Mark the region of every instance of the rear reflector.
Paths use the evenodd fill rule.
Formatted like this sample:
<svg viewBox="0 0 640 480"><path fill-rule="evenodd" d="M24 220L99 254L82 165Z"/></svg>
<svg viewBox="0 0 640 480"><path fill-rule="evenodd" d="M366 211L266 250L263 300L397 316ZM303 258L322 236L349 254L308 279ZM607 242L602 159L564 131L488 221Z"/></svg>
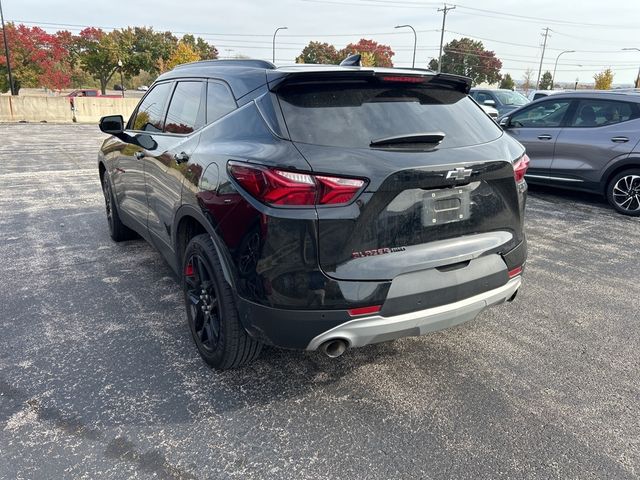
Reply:
<svg viewBox="0 0 640 480"><path fill-rule="evenodd" d="M377 313L380 311L381 307L379 304L378 306L358 307L360 308L349 309L348 312L350 316L356 316L368 314Z"/></svg>
<svg viewBox="0 0 640 480"><path fill-rule="evenodd" d="M247 192L257 199L267 204L289 206L339 205L351 202L364 186L366 182L361 179L337 177L267 168L263 166L246 164L232 161L229 165L229 172Z"/></svg>
<svg viewBox="0 0 640 480"><path fill-rule="evenodd" d="M516 183L523 181L530 162L530 160L527 154L525 154L517 160L513 165L514 171L514 175Z"/></svg>
<svg viewBox="0 0 640 480"><path fill-rule="evenodd" d="M383 76L380 80L391 82L414 83L423 83L425 78L417 76Z"/></svg>
<svg viewBox="0 0 640 480"><path fill-rule="evenodd" d="M519 266L509 271L508 274L509 278L513 278L521 274L523 269L521 268L523 267Z"/></svg>

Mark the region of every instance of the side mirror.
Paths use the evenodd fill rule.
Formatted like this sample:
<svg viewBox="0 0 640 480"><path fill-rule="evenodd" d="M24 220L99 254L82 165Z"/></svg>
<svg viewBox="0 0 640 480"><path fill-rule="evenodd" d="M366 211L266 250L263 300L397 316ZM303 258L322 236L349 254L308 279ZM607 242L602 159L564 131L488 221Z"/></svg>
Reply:
<svg viewBox="0 0 640 480"><path fill-rule="evenodd" d="M510 121L510 117L508 116L506 116L499 120L499 125L504 128L508 128Z"/></svg>
<svg viewBox="0 0 640 480"><path fill-rule="evenodd" d="M483 105L494 107L495 107L496 103L494 100L488 99L483 102Z"/></svg>
<svg viewBox="0 0 640 480"><path fill-rule="evenodd" d="M124 131L124 121L122 115L109 115L101 118L99 123L99 127L102 132L107 134L116 136L121 135Z"/></svg>

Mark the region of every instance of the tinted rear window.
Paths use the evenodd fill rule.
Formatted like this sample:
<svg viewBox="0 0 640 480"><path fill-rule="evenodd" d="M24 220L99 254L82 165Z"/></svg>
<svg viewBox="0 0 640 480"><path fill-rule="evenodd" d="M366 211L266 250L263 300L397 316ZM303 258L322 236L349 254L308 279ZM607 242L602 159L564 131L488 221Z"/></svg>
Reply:
<svg viewBox="0 0 640 480"><path fill-rule="evenodd" d="M468 96L463 93L424 86L394 84L387 85L376 82L355 81L339 83L291 84L280 89L278 94L287 126L292 140L311 144L363 148L368 148L372 140L401 135L442 132L446 135L439 148L467 146L483 143L496 139L501 135L501 131Z"/></svg>

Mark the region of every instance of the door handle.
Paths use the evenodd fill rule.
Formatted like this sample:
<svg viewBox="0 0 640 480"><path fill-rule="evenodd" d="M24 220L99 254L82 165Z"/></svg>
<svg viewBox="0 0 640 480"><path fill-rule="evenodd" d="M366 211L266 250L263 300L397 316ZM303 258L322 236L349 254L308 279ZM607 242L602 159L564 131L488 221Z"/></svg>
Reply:
<svg viewBox="0 0 640 480"><path fill-rule="evenodd" d="M145 157L145 152L141 151L137 151L134 153L134 157L139 160Z"/></svg>
<svg viewBox="0 0 640 480"><path fill-rule="evenodd" d="M624 143L629 141L630 140L626 137L622 136L611 137L611 141L617 143Z"/></svg>
<svg viewBox="0 0 640 480"><path fill-rule="evenodd" d="M189 156L189 155L184 152L181 152L174 155L174 160L175 160L177 164L183 163L188 161L190 157Z"/></svg>
<svg viewBox="0 0 640 480"><path fill-rule="evenodd" d="M552 138L552 136L548 134L542 134L537 137L540 140L551 140Z"/></svg>

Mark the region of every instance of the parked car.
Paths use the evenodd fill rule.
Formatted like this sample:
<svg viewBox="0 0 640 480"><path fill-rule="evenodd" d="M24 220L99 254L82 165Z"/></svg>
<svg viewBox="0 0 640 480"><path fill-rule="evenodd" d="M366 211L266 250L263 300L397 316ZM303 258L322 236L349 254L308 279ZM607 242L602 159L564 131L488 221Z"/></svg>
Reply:
<svg viewBox="0 0 640 480"><path fill-rule="evenodd" d="M136 90L141 91L146 91L150 88L146 85L142 85L136 88L138 89Z"/></svg>
<svg viewBox="0 0 640 480"><path fill-rule="evenodd" d="M527 97L529 101L534 101L547 96L563 92L563 90L532 90L528 93Z"/></svg>
<svg viewBox="0 0 640 480"><path fill-rule="evenodd" d="M570 91L539 100L499 118L500 125L513 137L522 143L526 148L531 160L526 178L531 182L601 194L605 195L611 205L620 213L637 217L640 212L640 94L632 92Z"/></svg>
<svg viewBox="0 0 640 480"><path fill-rule="evenodd" d="M113 89L117 91L126 91L126 87L120 84L114 84Z"/></svg>
<svg viewBox="0 0 640 480"><path fill-rule="evenodd" d="M109 98L120 97L120 95L103 95L99 89L76 89L65 96L72 98L77 97L102 97Z"/></svg>
<svg viewBox="0 0 640 480"><path fill-rule="evenodd" d="M280 67L258 60L225 60L186 64L160 76L142 99L126 125L121 116L103 117L99 128L109 135L97 158L110 234L115 242L131 238L136 232L157 248L181 279L188 323L198 351L208 364L220 370L245 364L257 356L263 343L294 349L318 350L334 358L349 348L447 328L472 319L488 306L512 300L520 287L526 251L523 223L526 189L524 177L528 161L522 146L503 132L468 96L469 78L417 70L307 65Z"/></svg>
<svg viewBox="0 0 640 480"><path fill-rule="evenodd" d="M471 89L470 95L481 105L489 106L497 109L500 115L504 115L504 114L530 102L524 95L514 91L506 89L497 89L493 90L487 89Z"/></svg>
<svg viewBox="0 0 640 480"><path fill-rule="evenodd" d="M486 105L480 105L484 112L488 115L493 119L495 120L499 117L499 113L498 110L490 106Z"/></svg>

